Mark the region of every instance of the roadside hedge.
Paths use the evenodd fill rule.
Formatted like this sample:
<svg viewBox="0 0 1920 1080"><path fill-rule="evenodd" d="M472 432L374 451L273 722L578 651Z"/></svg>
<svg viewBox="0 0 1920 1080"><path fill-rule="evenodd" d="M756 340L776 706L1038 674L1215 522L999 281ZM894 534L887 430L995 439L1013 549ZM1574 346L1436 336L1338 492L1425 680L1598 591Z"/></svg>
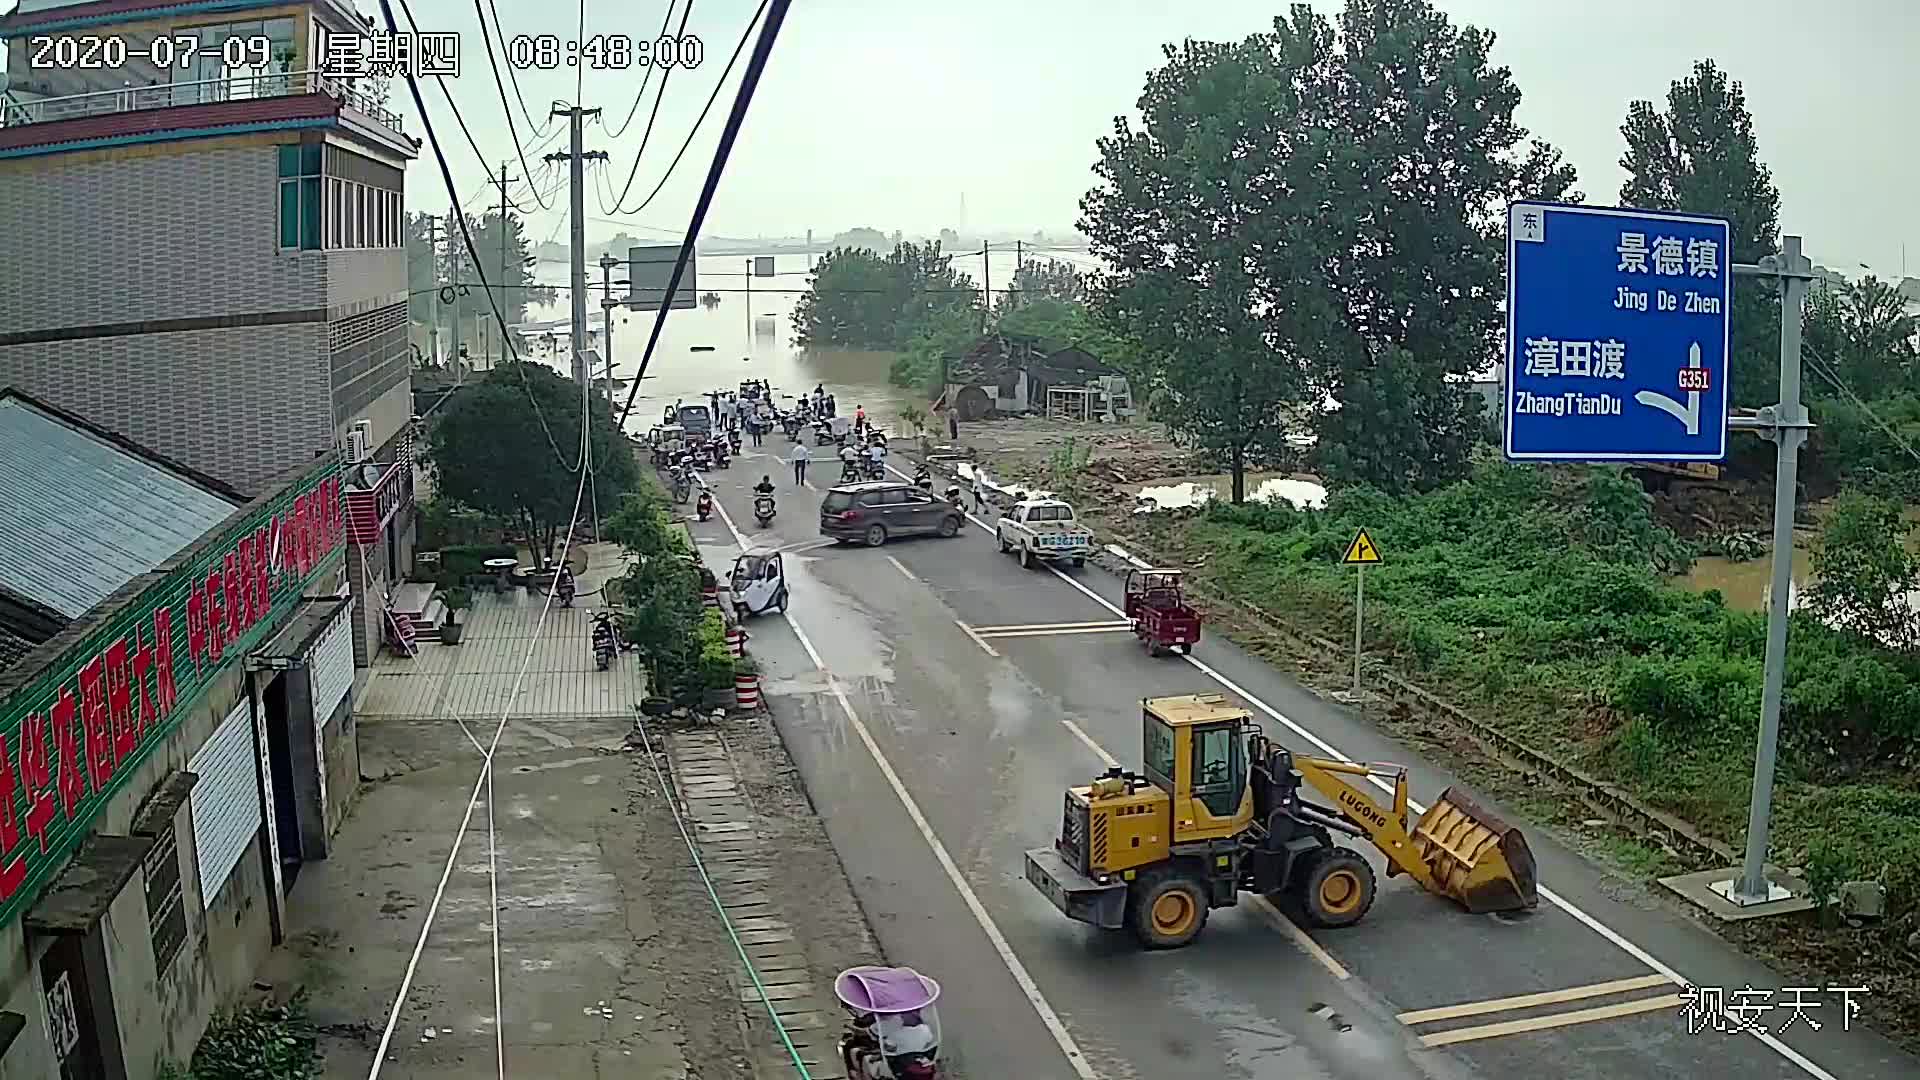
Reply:
<svg viewBox="0 0 1920 1080"><path fill-rule="evenodd" d="M1366 488L1335 491L1322 511L1302 511L1283 504L1215 505L1189 523L1182 543L1205 556L1202 574L1210 586L1254 607L1270 607L1337 640L1351 633L1355 580L1339 559L1358 528L1367 528L1386 561L1368 571L1366 603L1368 652L1392 654L1401 666L1526 742L1614 781L1738 846L1744 835L1762 683L1765 616L1729 609L1717 593L1691 594L1666 582L1692 558L1687 545L1655 522L1638 482L1614 469L1553 470L1488 462L1462 483L1422 496L1395 498ZM1798 614L1792 620L1783 714L1775 859L1800 865L1816 837L1855 875L1885 879L1897 911L1920 903L1920 794L1911 772L1920 732L1920 663Z"/></svg>
<svg viewBox="0 0 1920 1080"><path fill-rule="evenodd" d="M442 583L448 585L461 582L473 576L485 574L484 561L498 558L517 558L517 549L511 544L446 545L440 549L440 568L438 575Z"/></svg>
<svg viewBox="0 0 1920 1080"><path fill-rule="evenodd" d="M735 658L727 642L724 618L717 609L707 608L696 633L699 647L697 662L698 679L705 690L731 689L734 685Z"/></svg>

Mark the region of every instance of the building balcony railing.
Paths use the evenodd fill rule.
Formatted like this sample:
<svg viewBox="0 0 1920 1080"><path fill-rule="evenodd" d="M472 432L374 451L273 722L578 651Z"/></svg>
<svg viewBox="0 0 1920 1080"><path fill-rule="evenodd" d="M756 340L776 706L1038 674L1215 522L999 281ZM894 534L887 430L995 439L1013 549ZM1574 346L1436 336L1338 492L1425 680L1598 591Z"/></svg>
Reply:
<svg viewBox="0 0 1920 1080"><path fill-rule="evenodd" d="M29 97L18 92L0 102L0 128L131 112L269 98L325 94L371 118L397 134L403 132L402 119L348 79L316 71L303 71L226 77L196 81L135 86L53 97Z"/></svg>

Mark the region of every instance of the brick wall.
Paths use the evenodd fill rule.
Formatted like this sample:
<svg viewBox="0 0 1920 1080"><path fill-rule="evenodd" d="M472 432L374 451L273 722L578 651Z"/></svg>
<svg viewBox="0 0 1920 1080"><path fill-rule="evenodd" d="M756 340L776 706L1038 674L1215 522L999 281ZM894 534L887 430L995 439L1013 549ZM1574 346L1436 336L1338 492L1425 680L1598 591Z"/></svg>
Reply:
<svg viewBox="0 0 1920 1080"><path fill-rule="evenodd" d="M251 493L266 481L334 444L324 323L125 336L0 347L0 385L10 384Z"/></svg>
<svg viewBox="0 0 1920 1080"><path fill-rule="evenodd" d="M328 253L278 251L278 161L275 146L250 146L181 153L140 153L138 147L111 159L66 163L58 156L47 159L44 168L0 173L0 231L10 250L0 262L0 333L60 327L327 307Z"/></svg>

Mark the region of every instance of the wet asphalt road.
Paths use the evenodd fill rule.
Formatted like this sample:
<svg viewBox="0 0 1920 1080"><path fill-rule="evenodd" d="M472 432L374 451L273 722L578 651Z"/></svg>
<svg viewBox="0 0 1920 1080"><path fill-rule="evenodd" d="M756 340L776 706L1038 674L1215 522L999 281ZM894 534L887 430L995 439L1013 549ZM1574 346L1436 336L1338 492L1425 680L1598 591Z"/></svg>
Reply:
<svg viewBox="0 0 1920 1080"><path fill-rule="evenodd" d="M1270 734L1298 752L1328 754L1286 721L1351 758L1409 765L1415 800L1425 804L1452 781L1349 714L1219 639L1203 640L1193 659L1151 659L1127 632L974 638L965 629L1118 621L1119 582L1100 571L1023 571L974 525L954 539L900 539L880 549L825 546L816 529L819 490L797 491L784 464L751 450L732 469L707 474L729 519L693 525L707 562L724 577L738 548L735 527L751 544L782 547L793 596L790 620L761 616L750 625L774 715L888 957L942 980L946 1052L962 1077L1161 1078L1615 1077L1668 1075L1843 1078L1920 1076L1920 1063L1863 1030L1840 1031L1837 1002L1811 1012L1830 1021L1817 1033L1798 1021L1771 1046L1747 1034L1691 1032L1678 1004L1636 1009L1633 1003L1673 997L1675 973L1706 987L1788 987L1802 980L1766 971L1645 893L1528 830L1543 884L1578 915L1548 900L1526 916L1470 916L1403 879L1381 876L1377 904L1359 927L1306 937L1261 903L1216 911L1197 944L1172 953L1142 953L1125 938L1066 921L1023 880L1022 851L1051 843L1065 785L1085 783L1113 757L1137 769L1141 697L1223 691L1261 712ZM753 523L748 488L765 473L779 486L780 516L765 530ZM1447 1018L1400 1018L1401 1013L1465 1005ZM1421 1039L1466 1029L1451 1045L1425 1046ZM918 809L914 821L876 755ZM1470 1004L1540 994L1555 1000Z"/></svg>

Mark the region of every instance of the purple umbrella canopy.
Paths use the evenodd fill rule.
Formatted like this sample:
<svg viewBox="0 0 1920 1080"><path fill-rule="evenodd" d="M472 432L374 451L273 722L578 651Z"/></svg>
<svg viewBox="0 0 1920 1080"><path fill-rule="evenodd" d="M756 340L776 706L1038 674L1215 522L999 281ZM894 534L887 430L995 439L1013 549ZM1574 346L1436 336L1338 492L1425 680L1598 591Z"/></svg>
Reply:
<svg viewBox="0 0 1920 1080"><path fill-rule="evenodd" d="M936 981L907 968L864 966L843 971L835 980L834 989L839 1000L851 1009L878 1014L898 1014L926 1008L938 998L941 989Z"/></svg>

